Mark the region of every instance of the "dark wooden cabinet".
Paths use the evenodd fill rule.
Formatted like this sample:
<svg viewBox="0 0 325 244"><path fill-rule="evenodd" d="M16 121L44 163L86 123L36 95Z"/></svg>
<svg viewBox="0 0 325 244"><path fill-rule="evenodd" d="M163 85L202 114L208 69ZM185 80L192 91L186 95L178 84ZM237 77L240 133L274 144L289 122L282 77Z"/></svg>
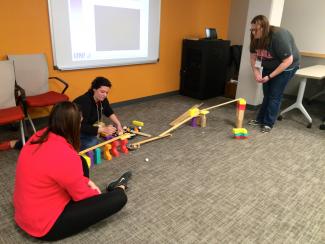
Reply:
<svg viewBox="0 0 325 244"><path fill-rule="evenodd" d="M207 99L213 97L224 95L225 86L228 74L228 70L230 54L230 41L226 40L187 40L183 40L181 69L180 73L181 79L180 90L180 94L199 99Z"/></svg>

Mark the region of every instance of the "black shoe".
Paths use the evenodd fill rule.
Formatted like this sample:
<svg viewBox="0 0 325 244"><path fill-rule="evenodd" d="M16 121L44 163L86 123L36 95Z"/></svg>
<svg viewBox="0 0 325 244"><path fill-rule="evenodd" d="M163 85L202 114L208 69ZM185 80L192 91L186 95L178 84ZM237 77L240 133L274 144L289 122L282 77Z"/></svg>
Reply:
<svg viewBox="0 0 325 244"><path fill-rule="evenodd" d="M263 133L267 133L271 132L272 128L270 126L264 125L263 127L262 125L261 132Z"/></svg>
<svg viewBox="0 0 325 244"><path fill-rule="evenodd" d="M112 182L107 186L106 191L111 191L117 187L120 186L124 186L126 190L127 188L127 184L132 175L132 172L130 171L128 171L124 173L120 178L115 181Z"/></svg>
<svg viewBox="0 0 325 244"><path fill-rule="evenodd" d="M23 143L21 139L20 139L15 143L13 148L17 150L21 150L23 146ZM26 141L27 143L27 140Z"/></svg>
<svg viewBox="0 0 325 244"><path fill-rule="evenodd" d="M19 139L15 144L13 148L17 150L21 150L24 145L23 144L22 139ZM27 142L29 138L30 137L25 137L25 142Z"/></svg>
<svg viewBox="0 0 325 244"><path fill-rule="evenodd" d="M262 124L257 120L250 120L248 123L248 125L253 126L261 126Z"/></svg>

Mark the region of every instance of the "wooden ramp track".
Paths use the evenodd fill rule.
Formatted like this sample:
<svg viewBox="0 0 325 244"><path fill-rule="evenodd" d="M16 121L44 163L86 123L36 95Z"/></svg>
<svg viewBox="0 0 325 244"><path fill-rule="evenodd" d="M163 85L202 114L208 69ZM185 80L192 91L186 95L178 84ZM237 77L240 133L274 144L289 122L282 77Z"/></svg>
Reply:
<svg viewBox="0 0 325 244"><path fill-rule="evenodd" d="M82 155L97 148L101 147L114 141L122 139L121 140L127 139L134 135L135 134L125 133L121 135L113 138L109 140L103 142L93 146L89 148L79 152L79 155Z"/></svg>
<svg viewBox="0 0 325 244"><path fill-rule="evenodd" d="M203 110L209 110L223 106L225 106L225 105L239 101L241 98L237 98L239 99L236 99L226 102L216 105L209 107L201 109Z"/></svg>
<svg viewBox="0 0 325 244"><path fill-rule="evenodd" d="M178 117L168 125L173 126L181 122L185 119L189 117L189 112L191 109L198 108L204 104L202 102L201 104L197 104L193 106L181 115Z"/></svg>
<svg viewBox="0 0 325 244"><path fill-rule="evenodd" d="M158 135L159 136L152 137L148 139L134 143L131 144L127 147L131 150L135 150L134 149L140 148L141 145L149 142L161 139L167 137L171 136L170 132L171 132L187 122L193 118L199 116L201 112L202 113L207 112L207 111L218 107L225 106L225 105L239 101L241 99L236 99L224 103L205 108L201 110L197 109L204 104L203 103L194 105L188 110L173 121L170 124L172 127Z"/></svg>
<svg viewBox="0 0 325 244"><path fill-rule="evenodd" d="M131 150L135 150L134 149L140 148L141 145L149 142L161 139L167 137L171 136L170 132L176 129L180 126L188 121L194 117L198 115L199 114L195 114L195 116L190 116L190 115L186 117L183 121L177 123L173 126L167 130L163 132L157 136L141 141L134 143L131 144L127 147Z"/></svg>
<svg viewBox="0 0 325 244"><path fill-rule="evenodd" d="M163 136L178 128L178 127L187 122L193 118L199 116L199 115L203 110L203 112L208 111L215 108L227 105L228 104L236 102L240 100L240 98L238 99L236 99L223 103L209 107L205 108L201 110L198 109L203 103L195 105L172 122L170 124L174 125L169 129L159 134L159 136ZM190 114L193 113L195 114Z"/></svg>
<svg viewBox="0 0 325 244"><path fill-rule="evenodd" d="M161 135L154 137L141 141L134 143L131 144L127 147L131 150L137 149L140 148L141 145L149 142L161 139L167 137L171 136L171 134L164 134L166 135Z"/></svg>
<svg viewBox="0 0 325 244"><path fill-rule="evenodd" d="M194 117L195 117L198 115L194 116L190 116L190 115L182 121L176 124L169 129L165 131L160 134L159 135L159 136L163 136L178 128L180 126L190 120Z"/></svg>
<svg viewBox="0 0 325 244"><path fill-rule="evenodd" d="M130 130L130 132L134 134L139 135L146 137L152 137L152 135L142 132L138 131Z"/></svg>

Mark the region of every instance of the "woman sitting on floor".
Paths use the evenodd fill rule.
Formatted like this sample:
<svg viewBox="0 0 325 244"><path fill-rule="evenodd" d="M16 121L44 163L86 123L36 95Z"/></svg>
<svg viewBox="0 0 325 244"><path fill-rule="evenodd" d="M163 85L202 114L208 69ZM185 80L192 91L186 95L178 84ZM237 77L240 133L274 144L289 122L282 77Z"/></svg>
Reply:
<svg viewBox="0 0 325 244"><path fill-rule="evenodd" d="M89 170L86 162L78 154L80 142L80 130L81 114L76 104L69 102L63 102L54 106L49 117L48 127L34 134L21 150L17 163L14 196L15 220L19 227L33 237L48 241L61 239L77 233L91 225L119 211L127 202L125 191L131 172L126 172L117 180L108 185L107 189L102 193L97 185L89 179Z"/></svg>

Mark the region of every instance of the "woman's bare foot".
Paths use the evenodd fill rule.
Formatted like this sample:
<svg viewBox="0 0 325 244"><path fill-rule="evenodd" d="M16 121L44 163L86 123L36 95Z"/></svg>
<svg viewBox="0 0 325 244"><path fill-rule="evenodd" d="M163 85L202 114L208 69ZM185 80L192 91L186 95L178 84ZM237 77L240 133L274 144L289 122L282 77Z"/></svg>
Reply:
<svg viewBox="0 0 325 244"><path fill-rule="evenodd" d="M12 140L8 141L0 142L0 151L3 151L13 149L18 141L19 140Z"/></svg>
<svg viewBox="0 0 325 244"><path fill-rule="evenodd" d="M11 149L15 147L15 146L18 141L19 140L11 140L10 142L9 140L10 146Z"/></svg>
<svg viewBox="0 0 325 244"><path fill-rule="evenodd" d="M124 185L119 185L121 186L117 186L116 188L120 188L124 190L125 192L125 188L126 189Z"/></svg>

